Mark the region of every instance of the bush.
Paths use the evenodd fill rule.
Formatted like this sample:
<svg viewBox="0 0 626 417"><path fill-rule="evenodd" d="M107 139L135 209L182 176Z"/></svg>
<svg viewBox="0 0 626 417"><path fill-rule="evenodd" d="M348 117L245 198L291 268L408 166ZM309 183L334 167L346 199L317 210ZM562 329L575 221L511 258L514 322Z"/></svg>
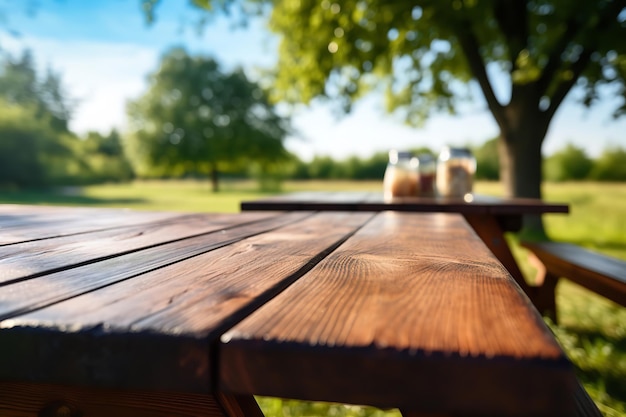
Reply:
<svg viewBox="0 0 626 417"><path fill-rule="evenodd" d="M605 150L601 156L596 160L590 173L589 178L599 181L626 181L626 150L616 147Z"/></svg>
<svg viewBox="0 0 626 417"><path fill-rule="evenodd" d="M593 162L586 154L584 150L569 143L564 149L557 152L545 160L544 167L545 179L552 181L584 180L588 178L593 166Z"/></svg>

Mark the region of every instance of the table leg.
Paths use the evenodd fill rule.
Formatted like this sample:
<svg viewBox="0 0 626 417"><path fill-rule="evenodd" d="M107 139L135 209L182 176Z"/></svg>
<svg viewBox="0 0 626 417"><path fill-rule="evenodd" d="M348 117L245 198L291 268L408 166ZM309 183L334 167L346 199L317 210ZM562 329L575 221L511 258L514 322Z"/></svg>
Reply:
<svg viewBox="0 0 626 417"><path fill-rule="evenodd" d="M101 417L168 417L172 416L187 417L220 417L263 416L253 397L244 397L221 394L215 395L190 393L141 391L61 386L49 384L5 382L0 382L0 415L4 417L76 417L80 416Z"/></svg>
<svg viewBox="0 0 626 417"><path fill-rule="evenodd" d="M500 261L528 296L531 292L530 287L527 283L512 253L504 236L504 232L500 224L494 216L486 216L482 214L478 215L472 214L464 214L465 218L477 234L486 245Z"/></svg>

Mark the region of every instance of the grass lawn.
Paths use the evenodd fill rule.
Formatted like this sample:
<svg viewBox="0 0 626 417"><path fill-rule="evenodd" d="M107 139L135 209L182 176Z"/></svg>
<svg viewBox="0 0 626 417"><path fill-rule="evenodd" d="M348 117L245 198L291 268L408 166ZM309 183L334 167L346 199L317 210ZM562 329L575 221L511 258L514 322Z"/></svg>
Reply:
<svg viewBox="0 0 626 417"><path fill-rule="evenodd" d="M626 416L626 310L572 283L561 281L557 290L560 325L548 323L577 369L579 376L605 416ZM0 203L75 205L109 207L124 207L145 210L238 212L240 200L260 198L269 194L259 191L253 182L224 182L221 193L211 193L208 182L186 181L139 181L129 184L117 184L61 189L53 191L14 191L0 190ZM544 198L550 201L570 203L571 213L567 215L557 214L545 215L545 222L548 233L552 239L572 242L626 260L626 184L574 183L544 184ZM384 411L360 407L283 400L270 398L258 398L267 416L399 416L397 411ZM337 190L362 190L381 191L381 182L335 182L314 181L310 182L285 182L280 191ZM503 191L498 183L477 183L476 193L498 195ZM513 236L509 236L525 273L532 277L533 272L527 263L525 251L519 248Z"/></svg>

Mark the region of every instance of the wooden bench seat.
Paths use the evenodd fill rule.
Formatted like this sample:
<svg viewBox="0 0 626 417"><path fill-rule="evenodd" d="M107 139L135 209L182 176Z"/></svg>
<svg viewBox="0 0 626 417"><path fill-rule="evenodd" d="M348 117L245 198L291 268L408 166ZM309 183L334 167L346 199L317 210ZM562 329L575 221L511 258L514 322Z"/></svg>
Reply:
<svg viewBox="0 0 626 417"><path fill-rule="evenodd" d="M540 294L537 298L537 308L549 316L556 320L556 310L554 292L558 279L562 277L566 278L621 305L626 307L626 262L582 248L576 245L559 242L522 242L522 246L531 251L531 261L538 268L537 283L541 285L539 289Z"/></svg>

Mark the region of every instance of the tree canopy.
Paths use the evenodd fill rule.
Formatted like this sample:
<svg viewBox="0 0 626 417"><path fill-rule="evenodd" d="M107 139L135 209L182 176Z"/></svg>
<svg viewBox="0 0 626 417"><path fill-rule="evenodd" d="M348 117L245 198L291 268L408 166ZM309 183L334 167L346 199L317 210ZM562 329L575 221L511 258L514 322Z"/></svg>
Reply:
<svg viewBox="0 0 626 417"><path fill-rule="evenodd" d="M626 10L625 0L605 0L574 2L567 0L431 0L400 1L374 0L261 0L211 2L211 0L193 2L205 8L227 4L270 4L269 27L280 36L279 56L276 70L275 99L306 103L319 96L339 100L347 108L369 90L385 88L389 110L403 111L409 123L420 124L435 111L455 112L464 101L471 97L472 85L476 85L500 129L498 144L501 177L508 196L541 197L542 162L541 147L553 116L574 86L580 87L583 105L591 105L599 99L600 86L612 84L623 101L615 110L615 117L626 113ZM535 219L531 227L542 230L542 224Z"/></svg>
<svg viewBox="0 0 626 417"><path fill-rule="evenodd" d="M210 57L190 56L183 48L174 48L164 55L159 67L149 78L149 89L143 96L128 105L128 112L134 134L131 145L133 154L156 168L170 173L189 174L211 174L215 191L218 187L218 171L253 160L268 163L285 158L286 154L282 142L289 129L289 120L277 114L263 90L248 79L242 70L223 72L216 61Z"/></svg>

